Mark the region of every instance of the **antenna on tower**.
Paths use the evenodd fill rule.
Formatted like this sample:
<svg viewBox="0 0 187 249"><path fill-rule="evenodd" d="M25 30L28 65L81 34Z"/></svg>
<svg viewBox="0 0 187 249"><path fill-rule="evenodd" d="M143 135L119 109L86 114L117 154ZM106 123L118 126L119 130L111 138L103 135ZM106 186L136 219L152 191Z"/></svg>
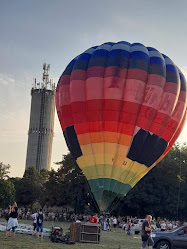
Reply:
<svg viewBox="0 0 187 249"><path fill-rule="evenodd" d="M47 88L47 84L49 83L49 76L50 64L43 63L43 71L44 69L43 76L43 82L45 87Z"/></svg>

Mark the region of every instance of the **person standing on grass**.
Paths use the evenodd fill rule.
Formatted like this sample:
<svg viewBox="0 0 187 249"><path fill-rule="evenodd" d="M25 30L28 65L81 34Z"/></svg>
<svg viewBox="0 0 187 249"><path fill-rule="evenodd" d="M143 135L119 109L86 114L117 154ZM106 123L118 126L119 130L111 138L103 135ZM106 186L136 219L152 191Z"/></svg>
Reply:
<svg viewBox="0 0 187 249"><path fill-rule="evenodd" d="M109 217L107 217L105 221L106 223L106 229L107 231L111 231L111 222Z"/></svg>
<svg viewBox="0 0 187 249"><path fill-rule="evenodd" d="M114 232L116 232L117 222L118 224L116 217L114 216L113 220L112 223L113 221Z"/></svg>
<svg viewBox="0 0 187 249"><path fill-rule="evenodd" d="M10 234L10 231L7 230L8 223L8 219L9 220L12 207L9 205L7 213L5 214L5 218L7 222L6 227L6 236L7 238Z"/></svg>
<svg viewBox="0 0 187 249"><path fill-rule="evenodd" d="M31 216L32 216L33 220L33 231L32 235L34 235L36 232L37 224L37 220L38 212L35 211Z"/></svg>
<svg viewBox="0 0 187 249"><path fill-rule="evenodd" d="M18 219L17 221L18 213L18 209L17 204L15 201L14 203L11 207L10 205L9 217L7 227L6 233L6 237L10 236L10 232L12 229L13 238L15 238L15 230L18 225Z"/></svg>
<svg viewBox="0 0 187 249"><path fill-rule="evenodd" d="M38 239L39 237L39 232L41 232L41 240L43 240L43 224L44 216L42 212L42 209L40 209L39 213L37 215L37 228L36 228Z"/></svg>
<svg viewBox="0 0 187 249"><path fill-rule="evenodd" d="M151 215L147 215L144 222L143 221L142 228L142 245L141 249L147 248L146 247L148 244L149 249L153 249L154 242L152 238L151 237L151 233L153 228L151 226L152 217Z"/></svg>
<svg viewBox="0 0 187 249"><path fill-rule="evenodd" d="M135 227L134 223L132 223L130 229L130 240L133 241L135 232Z"/></svg>

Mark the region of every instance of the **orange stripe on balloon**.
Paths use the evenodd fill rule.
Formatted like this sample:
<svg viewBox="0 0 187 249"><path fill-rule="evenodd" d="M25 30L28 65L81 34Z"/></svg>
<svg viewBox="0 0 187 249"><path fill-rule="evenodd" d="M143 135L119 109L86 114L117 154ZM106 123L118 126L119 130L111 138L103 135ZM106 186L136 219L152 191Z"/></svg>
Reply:
<svg viewBox="0 0 187 249"><path fill-rule="evenodd" d="M103 143L101 142L115 143L127 146L128 145L131 143L132 136L127 135L118 133L111 132L107 132L105 131L103 132L97 132L91 133L81 134L77 136L79 141L80 146L81 145L85 145L91 143Z"/></svg>

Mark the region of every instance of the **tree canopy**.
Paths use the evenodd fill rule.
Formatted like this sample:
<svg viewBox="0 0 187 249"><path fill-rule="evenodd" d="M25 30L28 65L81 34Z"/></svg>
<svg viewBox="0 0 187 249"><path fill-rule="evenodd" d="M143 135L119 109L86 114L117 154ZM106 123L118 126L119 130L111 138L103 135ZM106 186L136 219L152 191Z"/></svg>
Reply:
<svg viewBox="0 0 187 249"><path fill-rule="evenodd" d="M9 179L8 174L9 166L1 164L0 169L0 206L7 206L14 198L20 206L33 208L38 203L42 206L60 206L58 207L68 206L73 208L75 213L90 213L97 212L97 209L86 179L83 173L78 166L72 155L70 153L63 156L62 160L56 164L60 167L56 172L53 168L50 172L44 170L38 173L34 167L32 167L25 171L23 178L13 178ZM142 217L148 213L156 217L174 219L178 218L182 220L187 219L187 146L176 144L164 159L145 176L123 199L117 200L111 207L112 213L123 215L130 215ZM2 193L8 193L7 197Z"/></svg>
<svg viewBox="0 0 187 249"><path fill-rule="evenodd" d="M14 199L15 191L14 185L10 180L8 175L9 173L10 165L6 165L1 162L0 165L0 207L6 208L7 207L12 203L13 203Z"/></svg>

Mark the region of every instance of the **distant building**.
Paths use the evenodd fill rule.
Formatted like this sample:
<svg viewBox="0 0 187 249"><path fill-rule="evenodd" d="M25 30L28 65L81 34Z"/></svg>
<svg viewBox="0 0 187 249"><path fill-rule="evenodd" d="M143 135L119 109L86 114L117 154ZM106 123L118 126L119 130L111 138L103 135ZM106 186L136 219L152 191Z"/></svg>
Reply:
<svg viewBox="0 0 187 249"><path fill-rule="evenodd" d="M36 83L36 79L34 80L34 84L31 90L31 103L30 122L28 134L27 156L26 159L26 169L32 166L36 167L36 168L39 173L41 169L45 169L50 170L51 159L52 145L54 133L54 124L55 102L55 86L49 78L49 74L48 73L50 68L50 64L43 63L43 83Z"/></svg>

